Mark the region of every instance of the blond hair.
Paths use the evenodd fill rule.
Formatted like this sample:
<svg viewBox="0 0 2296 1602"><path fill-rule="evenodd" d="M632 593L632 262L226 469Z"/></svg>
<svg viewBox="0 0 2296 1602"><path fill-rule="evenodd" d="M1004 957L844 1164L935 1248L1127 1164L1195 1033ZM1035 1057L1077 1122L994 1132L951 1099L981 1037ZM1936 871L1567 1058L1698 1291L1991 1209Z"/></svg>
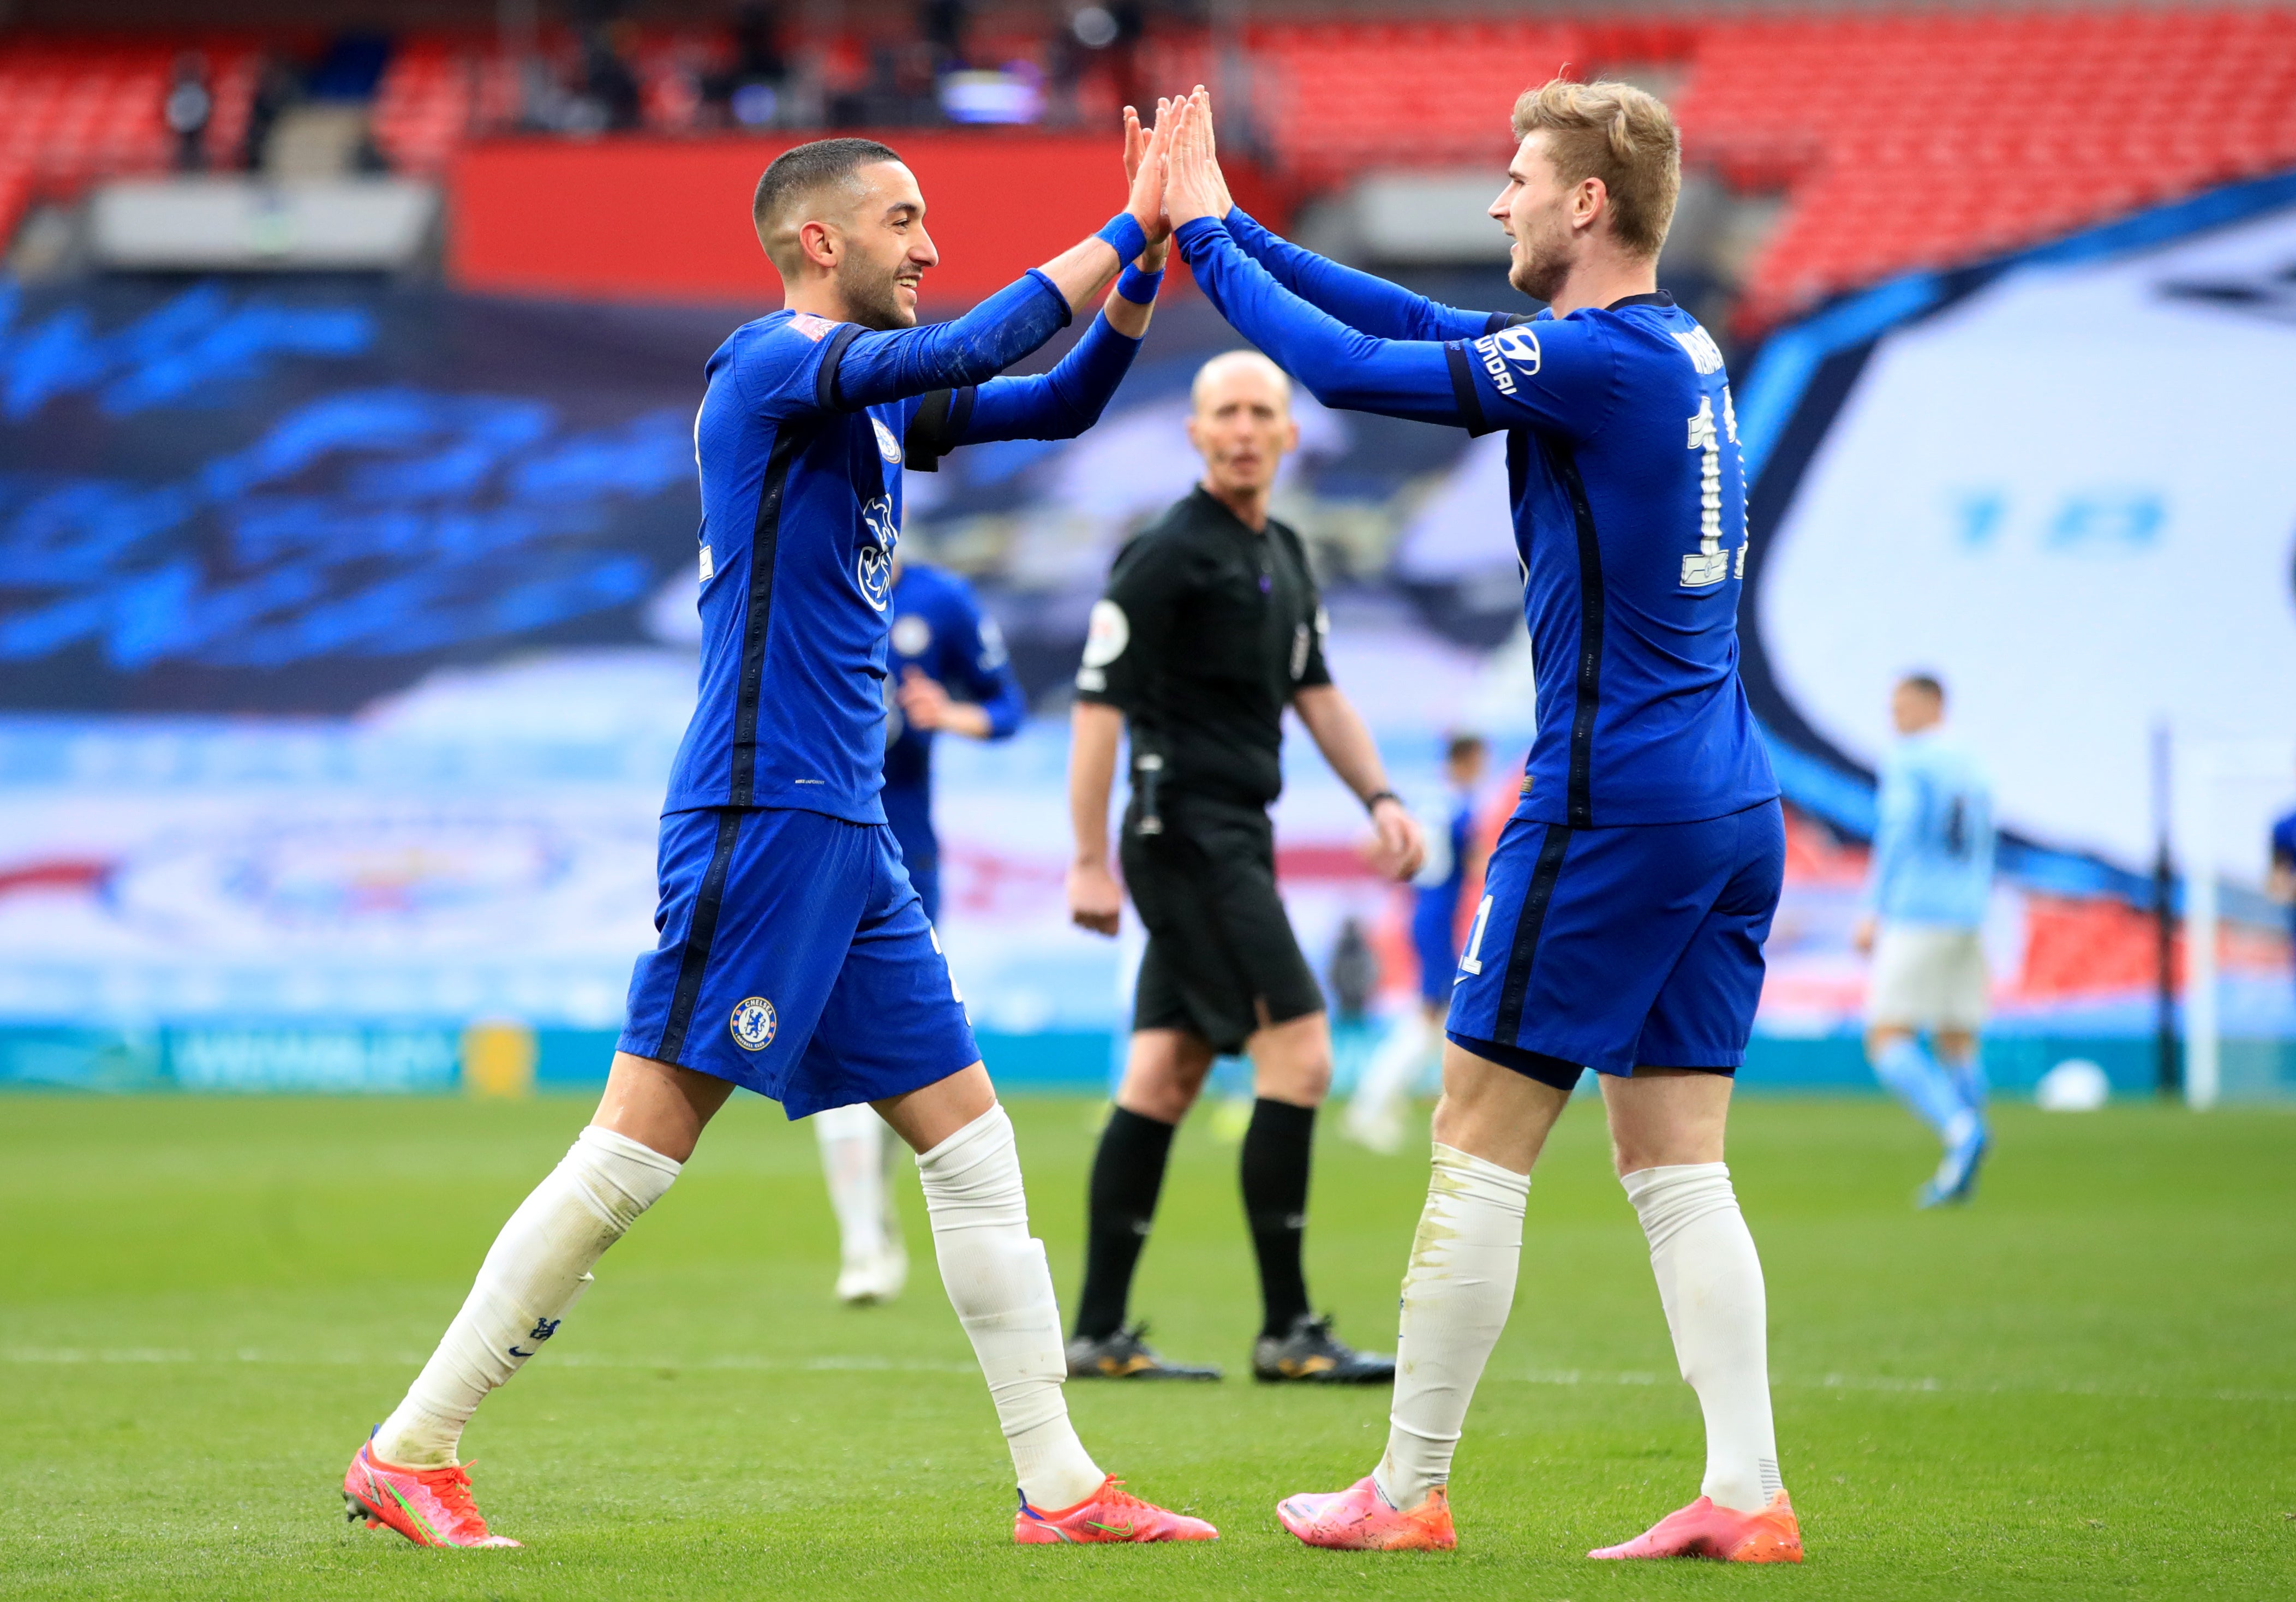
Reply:
<svg viewBox="0 0 2296 1602"><path fill-rule="evenodd" d="M1521 94L1513 111L1513 130L1518 141L1538 130L1549 133L1545 147L1564 186L1574 186L1590 177L1601 179L1607 193L1614 234L1622 248L1636 257L1656 258L1669 226L1680 188L1679 134L1665 104L1649 93L1620 81L1578 83L1558 78Z"/></svg>

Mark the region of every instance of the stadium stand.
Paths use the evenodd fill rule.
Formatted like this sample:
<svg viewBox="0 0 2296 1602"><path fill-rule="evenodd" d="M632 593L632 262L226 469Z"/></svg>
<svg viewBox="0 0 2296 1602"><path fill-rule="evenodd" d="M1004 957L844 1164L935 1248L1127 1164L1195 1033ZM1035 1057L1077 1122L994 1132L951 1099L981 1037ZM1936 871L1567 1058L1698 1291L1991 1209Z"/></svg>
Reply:
<svg viewBox="0 0 2296 1602"><path fill-rule="evenodd" d="M1748 19L1705 27L1677 102L1690 158L1747 185L1784 183L1789 199L1780 224L1752 266L1738 316L1749 326L1767 325L1837 292L1906 269L1983 259L2224 181L2296 165L2296 13L2283 10Z"/></svg>
<svg viewBox="0 0 2296 1602"><path fill-rule="evenodd" d="M1305 189L1325 187L1368 168L1477 164L1505 150L1506 135L1491 111L1526 83L1567 67L1574 77L1619 70L1667 92L1684 127L1686 159L1745 191L1780 190L1786 199L1779 226L1751 264L1739 312L1742 329L1758 329L1840 292L1911 268L1984 258L2229 179L2296 165L2296 12L2252 10L1816 15L1572 26L1550 21L1267 27L1251 35L1275 117L1271 142L1277 174Z"/></svg>
<svg viewBox="0 0 2296 1602"><path fill-rule="evenodd" d="M227 165L244 133L257 54L250 41L189 37L160 42L32 36L0 48L0 240L9 236L33 200L50 195L69 197L99 177L155 171L169 164L174 142L163 121L163 105L175 62L184 52L196 50L204 61L215 104L203 142L209 165Z"/></svg>
<svg viewBox="0 0 2296 1602"><path fill-rule="evenodd" d="M2296 166L2296 10L2251 9L1768 15L1662 21L1538 19L1262 23L1246 33L1250 127L1271 173L1292 201L1333 188L1370 169L1485 165L1505 152L1505 129L1496 111L1523 86L1552 73L1625 72L1669 94L1685 127L1686 159L1742 192L1781 195L1780 221L1749 265L1737 314L1741 333L1754 333L1838 293L1907 269L1982 259L2235 177ZM0 234L37 193L69 194L101 174L156 170L169 156L160 106L176 53L195 45L208 56L217 107L206 139L212 161L235 148L246 118L255 53L246 41L96 42L25 35L0 48ZM488 33L414 33L401 38L374 97L374 139L394 168L439 174L465 141L517 119L520 71ZM630 36L649 127L668 134L698 127L697 74L714 45L691 30ZM1212 76L1213 51L1201 29L1152 33L1140 55L1144 83L1180 84ZM1042 44L1017 36L977 41L980 59L1027 59ZM809 43L816 62L857 62L865 42L844 37ZM1110 88L1095 80L1078 89L1078 108L1097 112Z"/></svg>
<svg viewBox="0 0 2296 1602"><path fill-rule="evenodd" d="M517 102L515 66L483 36L432 36L405 39L394 52L377 88L371 119L376 144L396 169L425 177L439 174L456 149L477 131L508 122Z"/></svg>

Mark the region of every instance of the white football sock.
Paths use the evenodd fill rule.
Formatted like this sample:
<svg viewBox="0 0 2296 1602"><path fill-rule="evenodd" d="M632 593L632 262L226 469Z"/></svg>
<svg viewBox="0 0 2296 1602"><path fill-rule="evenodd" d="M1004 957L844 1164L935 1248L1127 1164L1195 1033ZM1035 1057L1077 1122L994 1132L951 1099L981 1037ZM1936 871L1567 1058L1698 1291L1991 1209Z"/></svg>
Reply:
<svg viewBox="0 0 2296 1602"><path fill-rule="evenodd" d="M881 1117L865 1103L826 1110L813 1116L832 1204L840 1228L841 1264L849 1270L873 1264L886 1244L888 1130Z"/></svg>
<svg viewBox="0 0 2296 1602"><path fill-rule="evenodd" d="M1683 1377L1700 1397L1709 1453L1702 1491L1718 1506L1745 1512L1759 1510L1783 1487L1778 1467L1767 1362L1766 1294L1759 1260L1732 1187L1726 1163L1653 1167L1628 1174L1621 1180L1645 1230L1657 1283Z"/></svg>
<svg viewBox="0 0 2296 1602"><path fill-rule="evenodd" d="M1394 1115L1398 1103L1410 1093L1427 1059L1431 1031L1423 1011L1416 1005L1397 1018L1367 1062L1349 1101L1347 1117L1349 1124L1372 1129Z"/></svg>
<svg viewBox="0 0 2296 1602"><path fill-rule="evenodd" d="M1432 1486L1445 1483L1474 1388L1509 1315L1516 1286L1529 1179L1437 1142L1429 1192L1403 1285L1396 1379L1387 1449L1374 1477L1391 1505L1406 1509L1421 1502Z"/></svg>
<svg viewBox="0 0 2296 1602"><path fill-rule="evenodd" d="M1025 1196L1012 1124L998 1105L917 1159L944 1286L976 1352L1011 1451L1019 1487L1031 1506L1052 1510L1069 1508L1093 1493L1106 1477L1082 1446L1068 1417L1062 1389L1067 1373L1060 1317L1042 1243L1029 1235Z"/></svg>
<svg viewBox="0 0 2296 1602"><path fill-rule="evenodd" d="M461 1433L485 1394L504 1384L554 1334L560 1320L592 1282L590 1267L670 1185L682 1165L622 1135L592 1126L585 1128L568 1154L511 1216L483 1261L470 1294L400 1405L381 1425L373 1442L374 1455L386 1462L411 1468L455 1464Z"/></svg>

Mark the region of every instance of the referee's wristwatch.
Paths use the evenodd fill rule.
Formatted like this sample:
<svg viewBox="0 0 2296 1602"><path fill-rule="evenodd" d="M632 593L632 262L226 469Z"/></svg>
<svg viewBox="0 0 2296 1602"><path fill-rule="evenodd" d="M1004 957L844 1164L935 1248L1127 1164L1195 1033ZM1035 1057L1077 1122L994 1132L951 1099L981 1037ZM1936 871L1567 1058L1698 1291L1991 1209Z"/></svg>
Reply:
<svg viewBox="0 0 2296 1602"><path fill-rule="evenodd" d="M1391 790L1382 789L1363 798L1363 802L1368 814L1375 814L1377 805L1383 801L1394 801L1400 806L1404 804L1400 796Z"/></svg>

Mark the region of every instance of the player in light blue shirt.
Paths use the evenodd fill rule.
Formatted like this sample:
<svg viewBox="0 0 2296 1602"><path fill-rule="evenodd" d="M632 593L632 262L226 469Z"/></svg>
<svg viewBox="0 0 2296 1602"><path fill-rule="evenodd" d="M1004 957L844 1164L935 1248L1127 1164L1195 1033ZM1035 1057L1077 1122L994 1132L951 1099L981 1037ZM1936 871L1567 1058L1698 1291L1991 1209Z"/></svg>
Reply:
<svg viewBox="0 0 2296 1602"><path fill-rule="evenodd" d="M1874 960L1868 1002L1866 1049L1878 1078L1937 1131L1946 1148L1939 1168L1918 1195L1923 1207L1968 1199L1988 1141L1984 1119L1986 1084L1977 1045L1989 990L1981 939L1993 874L1995 842L1990 784L1976 760L1944 730L1945 693L1939 680L1926 673L1902 678L1893 692L1890 715L1900 738L1882 768L1870 869L1855 941Z"/></svg>

